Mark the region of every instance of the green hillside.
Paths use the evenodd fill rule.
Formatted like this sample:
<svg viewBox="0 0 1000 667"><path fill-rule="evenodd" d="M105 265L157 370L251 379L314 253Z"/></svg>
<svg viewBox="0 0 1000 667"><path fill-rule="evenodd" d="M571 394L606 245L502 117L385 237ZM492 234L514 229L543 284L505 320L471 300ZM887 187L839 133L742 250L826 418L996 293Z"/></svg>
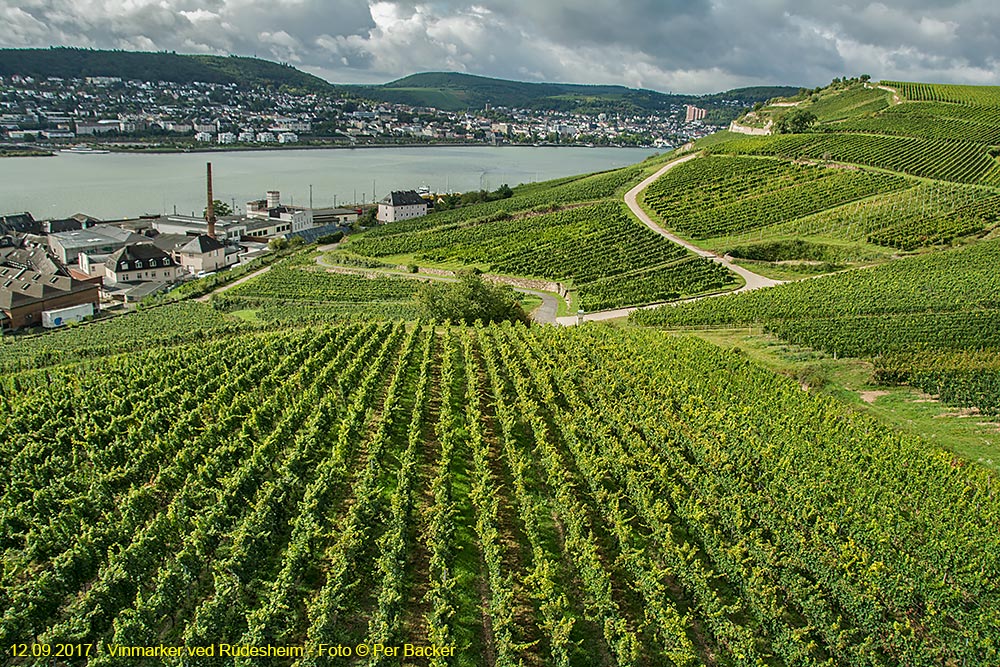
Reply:
<svg viewBox="0 0 1000 667"><path fill-rule="evenodd" d="M518 82L458 73L431 72L411 75L384 85L358 88L358 95L391 102L421 106L432 106L453 111L483 108L487 105L544 110L620 113L662 111L679 104L695 104L734 113L731 107L723 107L722 100L735 100L748 106L780 96L794 94L798 89L783 86L744 88L706 96L677 95L642 89L633 89L621 86Z"/></svg>
<svg viewBox="0 0 1000 667"><path fill-rule="evenodd" d="M709 107L711 121L728 122L739 110L721 102L735 100L746 106L776 97L795 93L798 89L782 86L744 88L706 96L672 95L653 91L614 86L517 82L458 73L437 72L416 74L382 85L356 85L334 84L285 64L250 57L191 55L163 52L130 52L61 47L46 49L0 49L0 76L16 74L35 77L83 78L89 76L110 76L128 79L178 82L235 83L244 86L261 86L337 94L375 101L432 107L448 111L480 110L489 105L532 109L588 112L635 113L666 110L672 105L690 103Z"/></svg>
<svg viewBox="0 0 1000 667"><path fill-rule="evenodd" d="M695 145L708 153L673 169L644 192L643 203L665 227L728 256L748 269L795 281L767 290L633 313L632 323L675 329L711 328L708 338L752 346L758 356L787 372L834 379L828 391L847 397L867 390L890 397L872 409L903 425L917 423L929 437L938 437L968 457L995 467L1000 451L990 420L951 427L931 405L939 400L969 411L965 416L1000 412L1000 316L996 267L1000 251L1000 88L852 80L758 109L740 122L777 129L790 114L812 114L812 122L799 132L755 137L729 131ZM766 351L778 339L799 352L782 354ZM817 359L813 367L790 359L792 354ZM737 337L734 332L755 329L765 334ZM814 280L797 279L831 272Z"/></svg>
<svg viewBox="0 0 1000 667"><path fill-rule="evenodd" d="M15 74L37 77L83 78L90 76L105 76L139 80L166 81L181 83L201 82L280 87L317 92L327 92L333 89L328 82L287 65L255 58L233 56L181 55L176 53L111 51L61 47L54 47L49 49L0 49L0 75L8 76Z"/></svg>

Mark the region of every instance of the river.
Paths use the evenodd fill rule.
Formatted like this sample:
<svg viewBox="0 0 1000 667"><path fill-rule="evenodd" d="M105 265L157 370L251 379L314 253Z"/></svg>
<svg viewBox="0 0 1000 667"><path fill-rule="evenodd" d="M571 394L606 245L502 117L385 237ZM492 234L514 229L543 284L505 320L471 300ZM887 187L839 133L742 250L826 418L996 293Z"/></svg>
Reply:
<svg viewBox="0 0 1000 667"><path fill-rule="evenodd" d="M514 185L631 165L657 152L653 149L492 146L340 149L314 149L165 154L58 154L54 157L0 159L0 214L30 211L36 219L59 218L81 212L104 220L160 213L200 214L205 204L205 162L212 161L215 198L242 208L247 200L263 198L266 190L280 190L282 203L309 205L311 188L314 207L367 202L384 197L389 191L413 189L425 185L438 192L494 189L505 183Z"/></svg>

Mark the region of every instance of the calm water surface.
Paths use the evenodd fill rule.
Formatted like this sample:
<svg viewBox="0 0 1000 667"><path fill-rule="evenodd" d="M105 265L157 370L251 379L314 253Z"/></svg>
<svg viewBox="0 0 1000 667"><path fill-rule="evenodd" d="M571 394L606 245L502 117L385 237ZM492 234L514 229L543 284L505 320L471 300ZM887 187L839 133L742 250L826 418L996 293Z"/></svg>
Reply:
<svg viewBox="0 0 1000 667"><path fill-rule="evenodd" d="M358 149L332 149L140 155L116 154L79 155L60 153L51 158L0 158L0 214L30 210L36 219L68 216L80 212L104 219L122 218L147 213L201 213L205 203L205 162L213 163L215 197L242 209L246 201L263 197L266 190L280 190L283 203L308 204L311 186L314 206L339 205L380 199L392 190L414 189L425 184L437 192L494 189L504 183L513 185L626 166L658 152L650 149L612 148L503 147L478 146Z"/></svg>

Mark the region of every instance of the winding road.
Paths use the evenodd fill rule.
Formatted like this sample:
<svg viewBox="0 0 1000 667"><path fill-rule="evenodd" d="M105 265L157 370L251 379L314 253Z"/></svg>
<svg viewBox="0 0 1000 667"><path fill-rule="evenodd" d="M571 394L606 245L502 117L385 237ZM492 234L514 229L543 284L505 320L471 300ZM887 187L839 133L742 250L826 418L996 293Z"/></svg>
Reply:
<svg viewBox="0 0 1000 667"><path fill-rule="evenodd" d="M668 163L624 194L624 201L635 216L654 232L672 242L682 246L697 255L720 264L743 278L746 284L737 289L710 295L705 295L667 303L680 303L740 292L750 291L776 285L782 282L764 277L734 263L727 259L693 244L664 230L651 219L638 203L640 193L672 168L698 157L696 152ZM578 316L557 317L560 297L554 294L515 286L516 291L537 296L542 299L542 304L531 313L532 319L538 323L570 326L578 324ZM583 317L583 321L599 321L625 317L637 310L657 307L664 304L651 304L643 306L638 306L587 313ZM423 274L411 274L393 271L358 269L358 273L382 273L399 277L437 280L448 282L456 281L455 277ZM267 271L271 267L266 267L197 299L205 302L216 294L234 287ZM320 255L316 263L326 268L335 268ZM336 243L319 247L320 252L337 248Z"/></svg>
<svg viewBox="0 0 1000 667"><path fill-rule="evenodd" d="M692 153L667 164L628 191L623 200L635 216L653 231L672 242L680 245L700 256L720 264L743 278L746 284L738 289L717 294L687 299L679 302L690 301L722 295L755 290L780 284L783 282L768 278L750 271L717 254L699 247L677 236L666 231L654 222L638 203L638 198L641 192L672 168L698 157L698 153ZM588 313L583 316L584 321L599 321L624 317L637 310L654 307L663 304L653 304L645 306L639 306ZM558 324L568 326L577 324L578 316L556 318Z"/></svg>

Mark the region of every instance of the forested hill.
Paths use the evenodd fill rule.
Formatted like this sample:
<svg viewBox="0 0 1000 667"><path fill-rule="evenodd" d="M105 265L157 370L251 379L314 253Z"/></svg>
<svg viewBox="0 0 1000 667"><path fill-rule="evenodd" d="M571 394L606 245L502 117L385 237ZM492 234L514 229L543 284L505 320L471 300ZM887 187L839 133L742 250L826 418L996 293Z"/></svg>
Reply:
<svg viewBox="0 0 1000 667"><path fill-rule="evenodd" d="M621 86L518 82L457 73L435 72L416 74L381 85L352 85L334 84L285 64L250 57L191 55L163 52L133 52L54 47L46 49L0 49L0 76L20 75L36 77L81 78L91 76L110 76L124 79L178 82L234 83L245 86L281 87L313 92L324 92L381 102L433 107L448 111L479 110L488 105L558 111L642 113L667 110L672 105L689 103L708 108L708 121L726 122L744 110L727 102L737 101L744 106L797 93L799 89L783 86L744 88L704 96L676 95Z"/></svg>
<svg viewBox="0 0 1000 667"><path fill-rule="evenodd" d="M105 76L136 80L165 81L180 83L201 82L284 87L315 92L333 91L333 86L321 78L308 74L288 65L255 58L232 56L186 55L164 52L126 52L59 47L46 49L0 49L0 76L18 75L40 77L81 78L91 76Z"/></svg>
<svg viewBox="0 0 1000 667"><path fill-rule="evenodd" d="M664 110L672 105L689 103L712 108L722 105L724 101L735 100L749 106L757 102L797 93L797 88L782 86L745 88L704 96L668 94L646 89L636 89L613 85L588 85L557 83L532 83L490 78L460 73L430 72L411 75L380 86L363 87L363 96L390 102L429 106L447 110L481 109L488 105L542 110L634 112Z"/></svg>

